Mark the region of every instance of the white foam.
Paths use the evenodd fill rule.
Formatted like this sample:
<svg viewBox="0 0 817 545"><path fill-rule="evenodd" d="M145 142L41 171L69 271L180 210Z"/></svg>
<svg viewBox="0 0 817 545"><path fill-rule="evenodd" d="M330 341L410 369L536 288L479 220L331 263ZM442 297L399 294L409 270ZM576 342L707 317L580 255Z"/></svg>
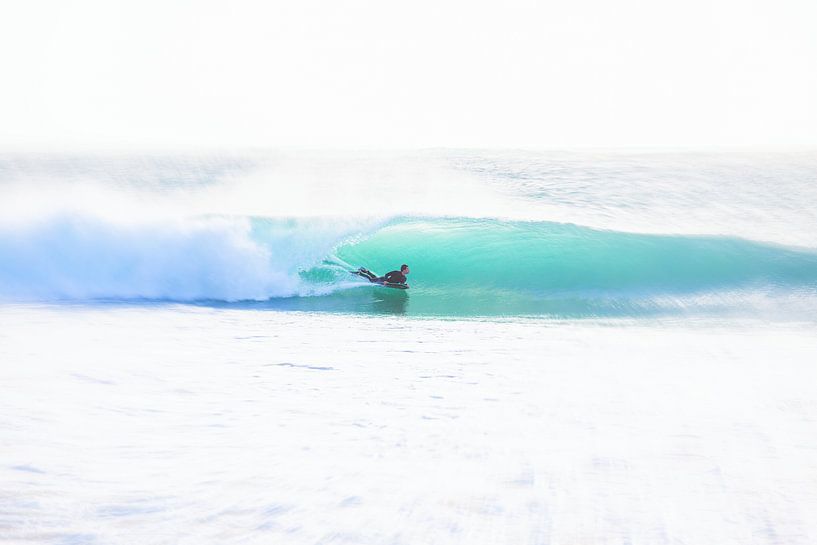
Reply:
<svg viewBox="0 0 817 545"><path fill-rule="evenodd" d="M813 326L694 322L663 324L443 321L163 306L66 306L0 306L0 415L3 537L14 543L198 544L216 543L497 545L553 543L632 544L809 545L817 542L816 489L817 349Z"/></svg>
<svg viewBox="0 0 817 545"><path fill-rule="evenodd" d="M304 286L297 273L319 262L338 242L363 227L360 222L326 221L296 221L266 226L263 243L254 239L251 221L247 218L206 216L192 218L115 221L86 216L62 215L26 225L0 225L0 299L166 299L180 301L211 299L231 301L240 300L261 300L273 297L314 294L328 290L328 286Z"/></svg>

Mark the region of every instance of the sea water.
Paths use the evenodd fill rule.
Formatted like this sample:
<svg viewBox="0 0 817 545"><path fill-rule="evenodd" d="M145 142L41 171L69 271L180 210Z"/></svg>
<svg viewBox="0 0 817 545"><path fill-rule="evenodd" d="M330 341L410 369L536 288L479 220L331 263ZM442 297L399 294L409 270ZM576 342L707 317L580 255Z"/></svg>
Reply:
<svg viewBox="0 0 817 545"><path fill-rule="evenodd" d="M409 153L271 152L194 155L5 155L0 163L0 543L125 543L572 544L576 543L807 544L817 540L817 310L817 155L810 153L575 153L430 151ZM381 274L405 262L412 266L407 293L371 285L347 272L363 265Z"/></svg>

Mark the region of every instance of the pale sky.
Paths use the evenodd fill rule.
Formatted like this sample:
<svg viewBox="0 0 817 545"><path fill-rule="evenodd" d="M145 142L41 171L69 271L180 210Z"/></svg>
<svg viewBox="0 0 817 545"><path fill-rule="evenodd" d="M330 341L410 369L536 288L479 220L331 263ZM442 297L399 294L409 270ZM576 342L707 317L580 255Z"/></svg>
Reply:
<svg viewBox="0 0 817 545"><path fill-rule="evenodd" d="M489 2L353 0L315 1L216 1L10 0L0 6L0 149L321 147L332 148L509 147L554 148L597 147L817 147L817 3L813 0L696 0L665 2L654 0L499 1Z"/></svg>

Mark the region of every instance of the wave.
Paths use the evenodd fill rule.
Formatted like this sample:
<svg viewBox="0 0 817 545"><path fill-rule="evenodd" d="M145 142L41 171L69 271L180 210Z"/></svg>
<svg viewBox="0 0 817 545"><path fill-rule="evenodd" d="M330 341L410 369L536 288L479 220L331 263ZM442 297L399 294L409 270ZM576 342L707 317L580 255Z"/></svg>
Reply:
<svg viewBox="0 0 817 545"><path fill-rule="evenodd" d="M0 298L7 300L155 300L350 312L392 312L438 316L485 315L624 316L710 310L749 311L760 304L784 308L793 300L810 302L817 299L817 251L760 243L738 238L639 234L600 230L569 224L433 217L406 217L383 221L355 218L279 218L204 216L186 220L120 223L84 216L60 216L34 224L0 226ZM360 264L383 274L405 262L411 266L409 293L397 293L362 282L347 272Z"/></svg>

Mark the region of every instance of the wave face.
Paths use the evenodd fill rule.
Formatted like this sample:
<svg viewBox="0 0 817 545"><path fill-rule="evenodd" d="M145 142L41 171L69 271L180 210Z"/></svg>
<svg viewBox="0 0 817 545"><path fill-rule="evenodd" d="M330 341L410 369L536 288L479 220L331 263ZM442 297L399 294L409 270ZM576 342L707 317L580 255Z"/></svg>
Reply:
<svg viewBox="0 0 817 545"><path fill-rule="evenodd" d="M299 179L299 184L269 183L268 175L249 177L250 165L194 162L195 169L164 158L152 174L149 161L129 161L114 167L91 160L64 163L28 158L23 167L0 169L0 292L0 301L167 301L252 308L445 316L643 317L710 313L747 316L783 316L796 319L817 316L817 249L788 243L804 241L813 219L799 203L812 198L812 186L803 181L813 161L810 157L796 174L782 197L775 197L762 176L737 208L717 204L718 193L700 178L695 189L715 201L705 215L693 198L667 181L661 191L643 191L630 197L623 192L645 174L641 163L630 173L626 161L573 176L576 165L565 163L549 178L555 159L456 156L452 161L457 175L441 181L440 157L429 172L412 163L407 176L386 178L401 191L384 191L381 182L397 159L388 157L374 167L368 159L362 172L342 175L348 186L341 191L324 179L348 159L332 157L324 170L297 176L286 170L286 180ZM382 274L406 262L412 267L409 292L378 288L348 273L360 265ZM722 166L716 173L737 188L740 171ZM764 220L771 240L750 239ZM649 219L660 210L674 233L661 234L662 219ZM588 218L589 227L545 218ZM48 184L29 184L30 178L45 172ZM732 221L742 211L758 221ZM683 229L677 227L685 216L697 218ZM671 179L674 169L648 176ZM719 235L701 234L706 223ZM792 227L781 220L791 208ZM239 171L238 180L218 178ZM627 220L635 209L640 222Z"/></svg>
<svg viewBox="0 0 817 545"><path fill-rule="evenodd" d="M410 310L423 314L448 315L490 314L572 316L618 316L710 310L731 311L748 304L750 299L787 293L814 294L817 289L817 253L726 237L649 235L596 230L579 226L541 222L514 222L479 219L426 219L401 221L384 228L366 240L341 246L336 253L346 262L370 264L378 272L397 267L402 259L412 266Z"/></svg>

